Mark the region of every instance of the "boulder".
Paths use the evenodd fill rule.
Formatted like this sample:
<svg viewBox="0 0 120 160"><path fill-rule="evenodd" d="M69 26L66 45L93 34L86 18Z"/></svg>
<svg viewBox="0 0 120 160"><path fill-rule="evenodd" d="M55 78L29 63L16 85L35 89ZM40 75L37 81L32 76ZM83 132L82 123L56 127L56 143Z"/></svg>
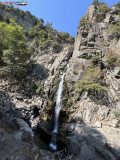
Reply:
<svg viewBox="0 0 120 160"><path fill-rule="evenodd" d="M116 144L115 143L113 147L112 145L112 141L109 140L113 139L114 141L114 137L113 134L109 135L112 131L109 133L107 132L110 131L107 127L106 131L105 129L107 136L106 138L103 134L102 128L101 127L99 131L89 126L82 124L75 124L74 122L74 134L67 136L66 137L66 144L69 150L73 155L73 158L76 160L80 159L81 160L116 160L120 158L120 146L119 142L115 141ZM115 151L112 153L110 148L113 148L111 149ZM115 144L116 146L117 144L117 148L115 148ZM120 135L117 135L119 136L115 138L118 138ZM109 146L107 145L109 142Z"/></svg>
<svg viewBox="0 0 120 160"><path fill-rule="evenodd" d="M95 125L96 127L101 128L102 128L102 122L98 121L95 123Z"/></svg>

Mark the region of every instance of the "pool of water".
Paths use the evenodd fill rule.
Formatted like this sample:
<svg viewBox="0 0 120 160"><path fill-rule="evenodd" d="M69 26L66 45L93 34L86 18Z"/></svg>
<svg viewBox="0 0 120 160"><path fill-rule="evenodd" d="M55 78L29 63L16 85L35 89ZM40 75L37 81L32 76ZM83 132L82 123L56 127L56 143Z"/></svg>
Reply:
<svg viewBox="0 0 120 160"><path fill-rule="evenodd" d="M49 150L49 142L46 141L42 138L40 136L37 132L35 135L35 143L40 149ZM47 139L46 138L46 140L47 140Z"/></svg>

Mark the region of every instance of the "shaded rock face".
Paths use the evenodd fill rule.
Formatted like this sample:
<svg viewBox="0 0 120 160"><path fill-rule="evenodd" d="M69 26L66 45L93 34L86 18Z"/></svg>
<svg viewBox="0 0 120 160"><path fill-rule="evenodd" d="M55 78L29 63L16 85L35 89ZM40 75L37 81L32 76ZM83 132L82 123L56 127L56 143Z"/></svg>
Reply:
<svg viewBox="0 0 120 160"><path fill-rule="evenodd" d="M4 115L0 121L0 159L3 160L8 159L13 160L11 159L16 159L21 160L19 159L29 160L33 160L38 153L39 155L39 150L33 143L33 138L30 131L26 131L20 127L19 122L19 121L17 122L15 118L9 117L5 115L5 112ZM27 134L24 133L27 132Z"/></svg>

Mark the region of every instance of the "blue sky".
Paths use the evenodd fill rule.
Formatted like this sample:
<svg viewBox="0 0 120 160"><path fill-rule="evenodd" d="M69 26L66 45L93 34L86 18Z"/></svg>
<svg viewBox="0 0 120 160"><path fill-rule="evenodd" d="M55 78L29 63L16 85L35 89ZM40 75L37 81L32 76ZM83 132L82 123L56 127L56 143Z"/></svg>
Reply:
<svg viewBox="0 0 120 160"><path fill-rule="evenodd" d="M77 27L79 24L80 18L85 15L88 8L93 1L94 0L26 0L23 2L28 2L28 5L26 6L20 6L19 8L25 11L27 10L29 11L38 18L42 18L45 22L49 21L47 22L53 23L53 28L54 28L59 31L62 31L67 32L71 35L76 36L77 31ZM103 2L107 3L110 7L120 1L118 0L103 0Z"/></svg>

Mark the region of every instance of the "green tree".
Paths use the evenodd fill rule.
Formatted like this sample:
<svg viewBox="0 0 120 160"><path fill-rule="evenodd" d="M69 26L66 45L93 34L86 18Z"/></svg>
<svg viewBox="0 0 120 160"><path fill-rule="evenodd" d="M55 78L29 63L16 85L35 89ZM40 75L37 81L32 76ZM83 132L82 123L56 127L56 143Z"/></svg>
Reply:
<svg viewBox="0 0 120 160"><path fill-rule="evenodd" d="M104 13L106 13L109 9L108 5L105 3L99 3L99 6L98 11Z"/></svg>
<svg viewBox="0 0 120 160"><path fill-rule="evenodd" d="M7 48L8 44L8 38L7 40L8 31L7 24L4 22L0 22L0 65L3 64L2 58L3 56L3 50L7 49L8 47Z"/></svg>
<svg viewBox="0 0 120 160"><path fill-rule="evenodd" d="M8 57L11 63L21 64L26 62L29 58L30 54L29 54L27 46L25 42L26 38L25 36L25 32L23 28L23 27L20 26L11 19L10 22L10 23L11 24L7 25L8 35L6 35L7 37L8 51L6 56Z"/></svg>
<svg viewBox="0 0 120 160"><path fill-rule="evenodd" d="M13 21L15 20L10 19L10 24L4 23L6 22L0 22L0 62L3 62L3 58L7 60L9 68L12 72L13 74L16 73L18 74L21 73L27 61L29 60L30 56L28 48L25 42L26 38L25 36L25 32L23 28L24 27L19 26L18 24ZM19 69L19 73L18 72Z"/></svg>

